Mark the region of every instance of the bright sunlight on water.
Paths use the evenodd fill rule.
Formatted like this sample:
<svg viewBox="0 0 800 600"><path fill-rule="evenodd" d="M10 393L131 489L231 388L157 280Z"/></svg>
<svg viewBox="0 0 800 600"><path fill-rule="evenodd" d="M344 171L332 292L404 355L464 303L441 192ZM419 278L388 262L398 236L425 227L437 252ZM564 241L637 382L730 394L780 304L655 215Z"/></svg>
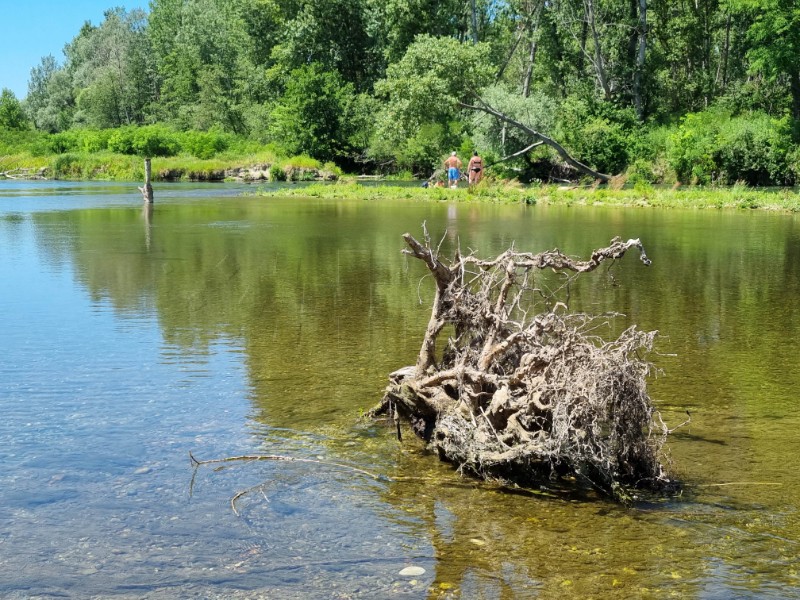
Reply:
<svg viewBox="0 0 800 600"><path fill-rule="evenodd" d="M800 219L794 215L740 212L301 199L243 196L247 186L178 184L157 186L155 210L147 216L134 185L0 181L0 409L0 595L4 598L701 598L800 598L800 478L798 470L800 311ZM432 291L422 265L401 256L403 232L419 233L424 221L446 255L458 244L488 258L514 243L519 250L559 249L583 257L615 236L640 238L654 264L647 269L632 257L580 280L570 296L574 310L624 313L618 323L661 332L653 361L661 372L649 383L653 400L670 426L692 419L670 437L671 470L688 485L680 498L625 507L591 496L506 489L465 479L428 453L407 432L401 444L385 426L362 421L360 414L378 402L388 373L413 362L427 321ZM192 468L189 453L202 460L257 453L305 460L223 463Z"/></svg>

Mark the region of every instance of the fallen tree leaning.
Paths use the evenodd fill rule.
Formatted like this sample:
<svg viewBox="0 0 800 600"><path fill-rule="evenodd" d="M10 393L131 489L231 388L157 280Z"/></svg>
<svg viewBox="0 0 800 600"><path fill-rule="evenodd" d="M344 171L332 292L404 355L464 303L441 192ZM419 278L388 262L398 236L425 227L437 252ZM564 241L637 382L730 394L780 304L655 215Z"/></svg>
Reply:
<svg viewBox="0 0 800 600"><path fill-rule="evenodd" d="M568 281L636 248L644 265L651 264L639 240L614 239L608 247L595 250L587 261L570 258L557 249L535 254L510 249L490 261L458 252L448 265L441 261L426 231L423 244L409 234L403 235L408 247L403 252L424 262L437 285L431 315L416 365L393 372L381 403L369 413L374 417L385 415L395 418L400 436L399 418L408 418L415 433L429 443L442 459L473 475L530 486L561 478L574 478L608 496L627 501L635 489L655 490L674 485L661 463L661 451L669 432L649 398L645 384L653 365L641 357L651 350L657 332L643 332L631 326L614 340L606 341L597 336L598 318L570 312L554 293L537 283L547 269L564 275ZM445 346L437 354L437 343L447 333Z"/></svg>

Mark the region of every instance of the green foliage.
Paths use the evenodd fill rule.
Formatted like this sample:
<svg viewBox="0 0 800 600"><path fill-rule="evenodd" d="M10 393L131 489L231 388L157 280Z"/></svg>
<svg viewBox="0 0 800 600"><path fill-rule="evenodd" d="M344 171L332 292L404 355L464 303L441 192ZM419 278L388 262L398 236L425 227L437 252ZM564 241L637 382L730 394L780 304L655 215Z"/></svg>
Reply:
<svg viewBox="0 0 800 600"><path fill-rule="evenodd" d="M786 0L732 0L728 2L647 2L646 31L642 31L638 3L613 1L509 2L438 0L151 0L148 12L115 8L105 12L99 24L85 23L65 48L62 64L49 55L32 69L27 98L21 103L4 92L0 97L0 125L6 132L31 125L40 132L69 134L53 138L20 139L13 151L35 154L115 151L128 155L189 155L198 161L260 152L269 144L281 154L305 154L353 170L430 172L450 149L477 147L489 164L532 143L524 134L463 106L477 102L474 91L504 113L552 137L578 159L596 169L650 182L730 183L740 180L756 185L797 183L797 153L787 140L788 131L800 129L800 8ZM544 146L493 168L493 175L527 180L559 175L564 161ZM647 46L643 66L636 54L641 35ZM147 124L161 129L125 130Z"/></svg>
<svg viewBox="0 0 800 600"><path fill-rule="evenodd" d="M637 142L636 132L639 128L634 111L630 108L621 108L608 103L588 102L572 97L563 104L559 113L558 136L573 153L575 157L601 172L612 174L620 173L627 165Z"/></svg>
<svg viewBox="0 0 800 600"><path fill-rule="evenodd" d="M13 92L4 87L0 93L0 127L19 130L27 129L28 125L28 120L20 102L17 99Z"/></svg>
<svg viewBox="0 0 800 600"><path fill-rule="evenodd" d="M718 138L718 146L713 159L720 169L719 182L731 184L741 181L753 186L764 186L776 184L791 185L795 183L795 174L791 171L789 154L792 147L789 119L775 120L764 114L751 114L732 119L721 126Z"/></svg>
<svg viewBox="0 0 800 600"><path fill-rule="evenodd" d="M6 129L0 128L0 156L21 153L26 153L34 156L38 156L49 153L47 135L33 130Z"/></svg>
<svg viewBox="0 0 800 600"><path fill-rule="evenodd" d="M143 122L149 98L148 91L154 84L152 70L148 68L152 61L149 45L146 38L147 17L143 10L137 9L128 12L121 7L105 11L103 23L96 27L85 25L74 39L65 48L68 64L66 71L76 92L75 97L76 110L72 118L76 124L93 128L108 128Z"/></svg>
<svg viewBox="0 0 800 600"><path fill-rule="evenodd" d="M529 127L546 135L553 135L558 109L555 101L547 95L537 92L527 98L503 86L492 86L482 91L482 97L489 105ZM475 145L479 148L488 150L500 157L514 153L530 145L532 141L525 133L515 128L508 127L496 119L487 118L484 113L476 113L472 116L471 123ZM524 164L526 158L522 157L509 163L508 167L519 167Z"/></svg>
<svg viewBox="0 0 800 600"><path fill-rule="evenodd" d="M667 151L667 159L681 182L706 184L711 182L715 176L718 168L714 159L720 128L720 122L730 120L730 115L722 111L712 110L699 113L691 113L685 116L680 125L670 136Z"/></svg>
<svg viewBox="0 0 800 600"><path fill-rule="evenodd" d="M445 125L454 119L459 112L459 101L470 99L471 91L483 89L491 80L493 68L488 59L489 47L484 44L463 44L452 38L436 38L421 34L416 38L400 61L389 66L386 78L376 84L376 92L389 99L379 127L380 135L386 139L399 140L408 138L424 123L437 123Z"/></svg>
<svg viewBox="0 0 800 600"><path fill-rule="evenodd" d="M29 115L37 129L48 132L57 132L66 130L72 125L75 103L71 76L66 69L58 65L54 57L50 55L42 58L40 65L32 69L28 89L28 95L26 101L26 107Z"/></svg>
<svg viewBox="0 0 800 600"><path fill-rule="evenodd" d="M791 114L796 119L800 119L800 65L797 60L800 53L800 7L797 3L784 0L735 0L734 4L740 16L752 16L753 21L746 34L750 45L747 53L750 60L750 74L762 74L772 81L783 78L789 81L788 91L791 98Z"/></svg>
<svg viewBox="0 0 800 600"><path fill-rule="evenodd" d="M50 135L49 138L49 145L50 151L57 154L61 154L69 152L86 152L90 153L103 151L108 149L109 139L113 136L114 130L74 129Z"/></svg>
<svg viewBox="0 0 800 600"><path fill-rule="evenodd" d="M133 140L135 128L129 127L115 130L110 136L108 142L108 148L110 151L122 154L135 154L133 146Z"/></svg>
<svg viewBox="0 0 800 600"><path fill-rule="evenodd" d="M273 55L279 62L282 69L287 72L301 69L312 61L318 64L322 71L335 72L345 81L353 85L354 89L361 91L368 89L384 68L376 45L369 31L369 3L357 0L326 0L300 3L300 9L285 26L282 43L277 46Z"/></svg>
<svg viewBox="0 0 800 600"><path fill-rule="evenodd" d="M180 144L174 131L162 125L153 125L141 127L125 127L115 130L109 137L107 146L110 151L124 154L135 155L143 157L168 156L173 156L180 151Z"/></svg>
<svg viewBox="0 0 800 600"><path fill-rule="evenodd" d="M132 143L133 153L141 157L173 156L179 152L180 146L173 132L169 129L161 125L153 125L137 128L134 133Z"/></svg>
<svg viewBox="0 0 800 600"><path fill-rule="evenodd" d="M325 71L319 64L311 64L292 71L284 95L271 114L270 131L272 138L290 154L306 153L320 160L332 160L346 153L350 131L347 117L349 100L353 93L352 85L344 82L336 72Z"/></svg>
<svg viewBox="0 0 800 600"><path fill-rule="evenodd" d="M588 120L580 130L571 138L572 146L579 157L600 172L614 174L620 172L628 162L628 156L630 141L629 135L619 123L612 122L605 118L600 117Z"/></svg>
<svg viewBox="0 0 800 600"><path fill-rule="evenodd" d="M792 157L791 125L788 119L775 120L764 114L756 113L735 117L720 109L688 114L670 137L667 158L681 181L689 183L716 183L731 184L741 181L751 185L793 184L797 176L792 168Z"/></svg>
<svg viewBox="0 0 800 600"><path fill-rule="evenodd" d="M230 135L217 130L204 132L196 131L189 131L182 134L178 137L181 148L186 152L198 158L207 159L212 157L228 148L231 139Z"/></svg>
<svg viewBox="0 0 800 600"><path fill-rule="evenodd" d="M396 150L397 166L402 169L408 169L414 172L431 172L441 165L441 149L447 147L448 129L437 123L429 123L421 126L412 137L408 138L402 146Z"/></svg>
<svg viewBox="0 0 800 600"><path fill-rule="evenodd" d="M269 180L275 182L279 182L286 181L287 177L285 172L282 166L274 162L270 167L269 172Z"/></svg>

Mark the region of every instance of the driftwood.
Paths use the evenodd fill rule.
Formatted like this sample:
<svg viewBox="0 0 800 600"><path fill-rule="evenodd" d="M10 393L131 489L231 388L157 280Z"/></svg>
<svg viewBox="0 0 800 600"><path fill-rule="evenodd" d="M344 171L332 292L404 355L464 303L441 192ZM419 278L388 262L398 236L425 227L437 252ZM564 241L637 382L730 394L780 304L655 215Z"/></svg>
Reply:
<svg viewBox="0 0 800 600"><path fill-rule="evenodd" d="M152 204L154 200L152 184L151 183L151 158L144 158L145 176L145 181L143 186L138 188L141 192L145 203Z"/></svg>
<svg viewBox="0 0 800 600"><path fill-rule="evenodd" d="M645 387L653 365L640 357L651 350L657 332L643 332L632 326L614 340L604 341L595 333L601 319L582 314L570 314L554 293L536 282L551 270L570 279L622 258L629 249L637 250L644 265L651 264L639 240L614 239L608 247L595 250L587 261L570 258L557 249L536 254L508 250L490 261L459 253L445 265L426 233L422 244L408 233L403 236L408 246L403 252L424 262L437 285L432 312L415 366L393 372L381 403L368 413L373 417L387 415L396 419L399 437L399 417L409 419L413 429L442 459L475 476L532 486L554 479L581 481L602 493L623 500L631 497L634 489L660 489L673 484L659 460L669 431L654 408ZM440 352L437 344L447 331L449 336Z"/></svg>
<svg viewBox="0 0 800 600"><path fill-rule="evenodd" d="M37 169L27 168L17 168L2 172L0 172L0 178L5 178L14 180L18 179L27 180L45 180L48 178L44 175L47 171L47 167L42 167Z"/></svg>
<svg viewBox="0 0 800 600"><path fill-rule="evenodd" d="M569 166L583 173L603 182L608 182L612 179L611 175L599 172L576 159L558 142L546 135L505 114L491 106L476 94L473 94L478 104L471 104L460 102L459 105L463 108L484 112L509 125L527 134L534 140L532 144L520 151L504 158L500 162L527 152L544 143L555 150Z"/></svg>

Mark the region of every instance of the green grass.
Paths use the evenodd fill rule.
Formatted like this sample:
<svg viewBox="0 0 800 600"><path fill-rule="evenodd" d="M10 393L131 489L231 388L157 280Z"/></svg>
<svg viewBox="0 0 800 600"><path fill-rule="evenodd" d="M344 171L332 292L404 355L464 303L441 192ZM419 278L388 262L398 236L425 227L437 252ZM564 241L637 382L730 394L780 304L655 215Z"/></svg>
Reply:
<svg viewBox="0 0 800 600"><path fill-rule="evenodd" d="M404 187L387 185L375 186L363 186L345 177L341 182L334 184L317 184L302 188L289 188L276 191L260 191L258 195L333 198L355 198L367 201L390 200L409 200L473 202L516 203L569 206L617 206L646 208L653 207L707 209L755 209L794 212L800 212L800 194L790 189L775 191L757 190L738 185L728 188L681 187L673 189L639 186L629 189L619 189L546 185L537 187L525 187L486 183L470 190L465 187L454 190L443 188Z"/></svg>
<svg viewBox="0 0 800 600"><path fill-rule="evenodd" d="M279 156L271 148L263 148L257 151L248 148L244 153L228 150L208 159L202 159L186 154L169 157L153 157L152 163L153 180L223 180L227 171L255 167L267 169L274 164L287 173L287 178L297 180L313 180L319 174L331 173L340 174L334 165L322 163L306 156L290 157ZM34 170L47 169L46 176L54 179L73 180L95 180L138 181L144 178L143 158L135 156L107 151L93 152L72 152L37 156L26 150L0 156L0 172L22 168Z"/></svg>

